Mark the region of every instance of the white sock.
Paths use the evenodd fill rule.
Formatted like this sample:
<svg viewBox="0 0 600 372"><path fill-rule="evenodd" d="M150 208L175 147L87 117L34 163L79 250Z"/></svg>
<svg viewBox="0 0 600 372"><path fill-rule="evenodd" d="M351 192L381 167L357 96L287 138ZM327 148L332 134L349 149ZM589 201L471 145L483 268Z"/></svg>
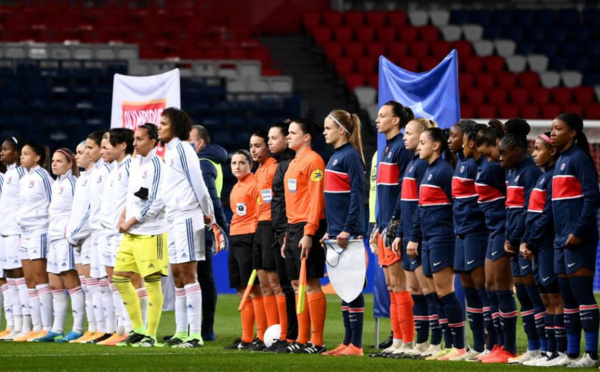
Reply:
<svg viewBox="0 0 600 372"><path fill-rule="evenodd" d="M71 299L72 310L73 320L73 326L72 330L77 333L82 333L84 325L86 307L85 304L85 296L83 291L81 287L77 287L69 290L69 294Z"/></svg>
<svg viewBox="0 0 600 372"><path fill-rule="evenodd" d="M145 287L140 287L142 288L136 289L140 303L140 307L144 326L147 326L148 301L148 296L147 291Z"/></svg>
<svg viewBox="0 0 600 372"><path fill-rule="evenodd" d="M33 331L37 332L41 331L43 327L41 319L40 306L40 302L39 297L35 288L28 288L29 301L30 313L33 327Z"/></svg>
<svg viewBox="0 0 600 372"><path fill-rule="evenodd" d="M187 334L188 328L186 297L185 288L176 288L175 306L176 326L176 333Z"/></svg>
<svg viewBox="0 0 600 372"><path fill-rule="evenodd" d="M4 301L5 296L8 286L6 283L1 286L0 287L0 325L2 322L2 308L6 308L6 306L5 306L8 302L9 301Z"/></svg>
<svg viewBox="0 0 600 372"><path fill-rule="evenodd" d="M84 292L86 317L88 322L88 331L93 333L97 330L96 324L93 303L93 288L97 286L97 279L89 278L84 278L82 281L82 291Z"/></svg>
<svg viewBox="0 0 600 372"><path fill-rule="evenodd" d="M62 334L64 329L64 324L66 316L68 305L68 300L66 295L64 289L58 289L56 290L52 290L52 294L54 315L54 320L52 328L52 333Z"/></svg>
<svg viewBox="0 0 600 372"><path fill-rule="evenodd" d="M12 310L12 301L10 297L10 288L8 283L6 283L0 287L0 295L3 299L3 305L6 322L7 326L6 329L10 331L14 330L14 322ZM1 314L0 317L1 320Z"/></svg>
<svg viewBox="0 0 600 372"><path fill-rule="evenodd" d="M36 285L37 294L39 299L40 305L40 310L42 325L44 330L50 331L52 327L52 317L53 311L52 306L53 298L52 294L52 290L48 283Z"/></svg>
<svg viewBox="0 0 600 372"><path fill-rule="evenodd" d="M29 314L23 314L22 319L22 323L21 334L25 334L29 333L32 329L33 328L32 323L31 315Z"/></svg>
<svg viewBox="0 0 600 372"><path fill-rule="evenodd" d="M115 312L116 321L117 325L117 333L120 335L124 334L124 325L125 321L124 318L126 313L122 299L118 290L114 284L110 284L111 295L112 295Z"/></svg>
<svg viewBox="0 0 600 372"><path fill-rule="evenodd" d="M13 315L14 323L14 327L13 331L17 333L21 331L22 325L22 312L20 299L19 295L19 291L16 282L16 280L12 278L8 278L7 281L9 285L9 296L11 299L11 311Z"/></svg>
<svg viewBox="0 0 600 372"><path fill-rule="evenodd" d="M190 284L184 286L185 292L187 309L187 316L190 329L189 330L190 335L199 334L201 333L202 314L202 294L199 283L198 282Z"/></svg>
<svg viewBox="0 0 600 372"><path fill-rule="evenodd" d="M104 332L106 331L104 319L103 303L102 298L102 293L101 289L99 285L95 285L90 289L92 290L93 304L94 316L96 323L96 332ZM88 284L89 286L89 281Z"/></svg>
<svg viewBox="0 0 600 372"><path fill-rule="evenodd" d="M108 280L104 278L100 280L100 287L102 294L102 302L104 314L105 333L114 333L116 329L115 315L115 311L113 301L112 294L110 290Z"/></svg>

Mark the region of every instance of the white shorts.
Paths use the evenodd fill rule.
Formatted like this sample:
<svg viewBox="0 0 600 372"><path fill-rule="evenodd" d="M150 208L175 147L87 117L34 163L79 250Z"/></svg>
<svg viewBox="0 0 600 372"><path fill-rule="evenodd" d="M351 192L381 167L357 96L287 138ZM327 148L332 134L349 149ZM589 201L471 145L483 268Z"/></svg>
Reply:
<svg viewBox="0 0 600 372"><path fill-rule="evenodd" d="M205 246L204 233L205 229L203 227L199 229L194 227L193 219L189 218L181 222L170 225L168 236L168 244L169 264L178 264L190 262L203 261L205 260Z"/></svg>
<svg viewBox="0 0 600 372"><path fill-rule="evenodd" d="M76 253L76 263L79 263L83 265L90 265L91 263L91 256L92 240L91 236L87 238L80 244L80 245L76 251L79 250L79 253Z"/></svg>
<svg viewBox="0 0 600 372"><path fill-rule="evenodd" d="M120 233L110 235L105 235L106 243L103 248L102 255L101 259L104 266L112 267L114 268L116 264L118 250L124 235Z"/></svg>
<svg viewBox="0 0 600 372"><path fill-rule="evenodd" d="M6 263L6 258L4 246L4 238L0 236L0 279L2 279L5 277L3 269L5 267Z"/></svg>
<svg viewBox="0 0 600 372"><path fill-rule="evenodd" d="M10 235L8 236L2 236L4 255L5 261L2 268L6 270L10 270L15 269L23 267L22 266L19 254L19 250L21 245L21 239L20 235Z"/></svg>
<svg viewBox="0 0 600 372"><path fill-rule="evenodd" d="M23 260L29 260L46 259L49 245L49 242L47 238L47 233L39 233L23 234L21 237L21 244L19 252L19 257Z"/></svg>
<svg viewBox="0 0 600 372"><path fill-rule="evenodd" d="M75 264L74 247L65 239L61 239L50 242L50 245L48 253L47 270L50 273L58 275L63 272L75 270Z"/></svg>
<svg viewBox="0 0 600 372"><path fill-rule="evenodd" d="M106 240L105 236L103 232L94 232L90 238L91 240L91 248L90 277L99 279L107 276L106 271L101 259L101 255L106 244Z"/></svg>

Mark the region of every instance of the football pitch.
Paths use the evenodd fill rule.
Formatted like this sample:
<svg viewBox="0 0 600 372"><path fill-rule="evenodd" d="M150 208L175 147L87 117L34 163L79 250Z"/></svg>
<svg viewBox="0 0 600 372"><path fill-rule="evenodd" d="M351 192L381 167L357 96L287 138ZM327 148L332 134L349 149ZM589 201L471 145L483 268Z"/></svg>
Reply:
<svg viewBox="0 0 600 372"><path fill-rule="evenodd" d="M319 355L272 354L260 352L236 351L223 350L223 347L229 344L242 333L238 310L239 299L233 295L220 295L217 310L215 329L217 340L212 342L205 342L205 347L192 350L160 348L143 349L137 348L123 348L92 345L66 344L18 343L0 341L0 371L44 370L49 371L78 371L85 372L101 370L120 371L156 371L160 370L181 371L259 371L263 372L288 371L372 371L393 370L430 371L501 370L520 371L536 369L533 367L489 365L478 363L388 359L363 357L327 357ZM327 295L327 319L325 329L325 344L330 348L335 348L342 340L344 331L340 308L340 302L336 295ZM365 297L365 324L363 340L366 354L373 351L375 322L373 318L373 296L369 295ZM158 332L159 338L173 333L174 328L174 312L164 312ZM518 327L519 332L518 343L520 352L525 351L527 342L520 321ZM380 323L380 338L385 339L390 331L389 321L383 318ZM564 370L564 368L543 369L546 370ZM70 316L67 320L68 325L72 324Z"/></svg>

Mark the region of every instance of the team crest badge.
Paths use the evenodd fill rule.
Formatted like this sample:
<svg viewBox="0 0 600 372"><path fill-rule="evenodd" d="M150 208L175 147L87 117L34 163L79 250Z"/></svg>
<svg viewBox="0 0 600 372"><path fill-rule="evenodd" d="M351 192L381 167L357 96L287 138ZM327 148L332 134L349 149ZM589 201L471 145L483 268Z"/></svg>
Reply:
<svg viewBox="0 0 600 372"><path fill-rule="evenodd" d="M59 190L59 195L62 195L64 190L64 186L61 186Z"/></svg>
<svg viewBox="0 0 600 372"><path fill-rule="evenodd" d="M118 181L120 181L122 176L122 174L120 171L118 174Z"/></svg>
<svg viewBox="0 0 600 372"><path fill-rule="evenodd" d="M390 159L392 154L391 151L389 154L388 152L387 158Z"/></svg>
<svg viewBox="0 0 600 372"><path fill-rule="evenodd" d="M236 213L240 216L244 216L247 214L247 210L246 203L236 203Z"/></svg>
<svg viewBox="0 0 600 372"><path fill-rule="evenodd" d="M12 176L9 176L7 179L7 185L10 185L12 180Z"/></svg>
<svg viewBox="0 0 600 372"><path fill-rule="evenodd" d="M432 178L432 174L429 174L427 179L428 179L429 182Z"/></svg>
<svg viewBox="0 0 600 372"><path fill-rule="evenodd" d="M294 193L296 192L297 184L296 179L288 179L288 188L290 191L290 192Z"/></svg>
<svg viewBox="0 0 600 372"><path fill-rule="evenodd" d="M102 181L102 175L99 175L97 179L97 183L101 183Z"/></svg>
<svg viewBox="0 0 600 372"><path fill-rule="evenodd" d="M29 183L29 188L33 188L35 184L35 181L33 180L32 179Z"/></svg>
<svg viewBox="0 0 600 372"><path fill-rule="evenodd" d="M85 179L82 184L83 188L84 187L87 185L87 181L89 180Z"/></svg>
<svg viewBox="0 0 600 372"><path fill-rule="evenodd" d="M515 178L515 182L518 182L519 181L519 177L521 176L516 176Z"/></svg>
<svg viewBox="0 0 600 372"><path fill-rule="evenodd" d="M271 202L272 198L272 190L270 189L263 189L265 190L261 190L261 192L262 200L267 204Z"/></svg>
<svg viewBox="0 0 600 372"><path fill-rule="evenodd" d="M338 161L338 159L334 159L333 164L333 166L337 165Z"/></svg>
<svg viewBox="0 0 600 372"><path fill-rule="evenodd" d="M566 166L565 163L562 163L560 169L562 172L564 170Z"/></svg>
<svg viewBox="0 0 600 372"><path fill-rule="evenodd" d="M412 173L414 169L414 166L411 166L410 170L409 168L409 173Z"/></svg>
<svg viewBox="0 0 600 372"><path fill-rule="evenodd" d="M173 167L174 165L174 158L171 158L170 161L170 166Z"/></svg>
<svg viewBox="0 0 600 372"><path fill-rule="evenodd" d="M542 179L541 177L540 184L543 184L545 180L544 176Z"/></svg>
<svg viewBox="0 0 600 372"><path fill-rule="evenodd" d="M145 170L142 176L143 179L146 179L148 174L148 170Z"/></svg>
<svg viewBox="0 0 600 372"><path fill-rule="evenodd" d="M464 166L461 166L460 171L460 173L464 173Z"/></svg>

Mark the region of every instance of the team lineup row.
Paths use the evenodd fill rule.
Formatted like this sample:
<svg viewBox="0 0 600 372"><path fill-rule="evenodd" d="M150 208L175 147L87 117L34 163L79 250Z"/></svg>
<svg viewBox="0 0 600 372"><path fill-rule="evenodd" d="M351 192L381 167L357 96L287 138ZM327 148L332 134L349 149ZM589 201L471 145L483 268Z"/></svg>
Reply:
<svg viewBox="0 0 600 372"><path fill-rule="evenodd" d="M325 238L344 248L351 237L370 235L370 247L379 257L389 290L393 343L378 356L583 367L597 366L598 310L592 291L597 241L598 183L580 116L562 113L552 123L552 130L536 139L532 160L527 151L528 124L525 120L493 121L486 125L464 120L453 126L448 135L431 120L415 118L410 109L390 100L378 110L377 129L387 137L386 147L372 171L371 204L377 198L378 212L372 211L373 228L364 227L365 169L358 116L334 109L324 121L324 139L336 150L327 165L310 146L320 129L308 121L296 119L253 134L249 151L239 149L231 157L231 170L238 180L229 197L233 216L229 230L229 283L241 295L242 336L227 348L333 355L362 355L363 295L341 305L346 335L339 347L327 351L323 342L326 303L319 280L325 273ZM215 209L193 147L185 144L192 130L190 118L181 109L165 109L159 126L144 124L134 133L123 128L90 135L74 154L63 148L51 158L55 182L42 168L45 152L42 146L11 137L2 144L2 161L6 166L0 204L11 216L0 223L2 262L6 278L3 286L5 314L12 320L2 338L19 341L96 342L112 345L155 346L163 299L160 279L170 263L175 286L176 332L166 345L174 347L201 347L202 292L197 279L197 263L205 260L205 239L214 234L217 250L222 246L226 222L215 221ZM457 272L466 294L468 319L473 336L472 349L464 347L465 313L451 285ZM516 306L513 287L519 299L529 349L519 357L516 348ZM73 330L63 337L67 299L65 289L70 293L74 320ZM277 323L281 326L278 340L264 340L265 329ZM155 154L158 140L167 145L164 160ZM587 349L580 359L579 340L583 328ZM305 310L295 315L295 302L306 302ZM260 285L247 287L256 269ZM83 332L84 316L88 316L88 332ZM86 170L77 180L78 166ZM303 270L307 281L298 282ZM252 174L253 162L260 164Z"/></svg>

